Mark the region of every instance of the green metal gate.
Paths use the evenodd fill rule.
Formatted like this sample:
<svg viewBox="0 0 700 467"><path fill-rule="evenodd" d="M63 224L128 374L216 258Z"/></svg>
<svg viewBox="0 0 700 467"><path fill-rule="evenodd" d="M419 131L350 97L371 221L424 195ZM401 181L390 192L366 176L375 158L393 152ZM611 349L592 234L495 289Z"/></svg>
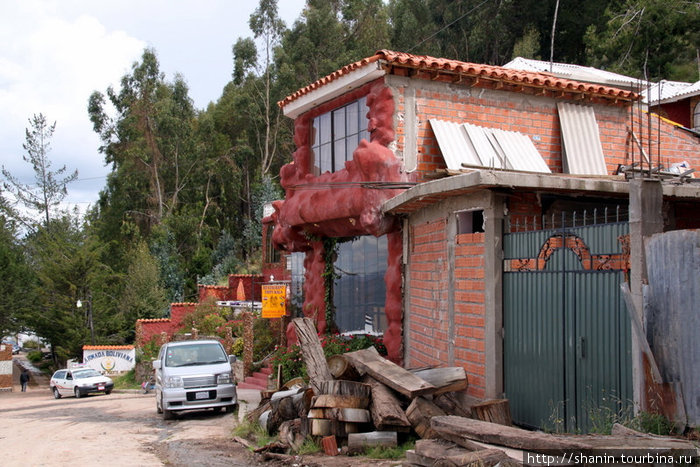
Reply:
<svg viewBox="0 0 700 467"><path fill-rule="evenodd" d="M615 222L597 223L599 215L595 211L589 225L577 225L576 215L555 219L560 227L519 232L521 227L517 226L504 236L504 380L506 396L510 401L511 411L514 423L556 431L587 432L610 413L629 409L633 396L632 387L630 322L619 290L628 262L628 223L615 216ZM607 211L603 220L608 221Z"/></svg>

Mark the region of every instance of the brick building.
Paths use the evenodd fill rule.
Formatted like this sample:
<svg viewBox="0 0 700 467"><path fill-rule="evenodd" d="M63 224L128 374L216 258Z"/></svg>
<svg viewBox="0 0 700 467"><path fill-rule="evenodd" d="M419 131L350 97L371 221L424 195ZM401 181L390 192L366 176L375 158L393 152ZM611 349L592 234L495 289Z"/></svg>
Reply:
<svg viewBox="0 0 700 467"><path fill-rule="evenodd" d="M636 111L637 94L632 91L529 72L381 50L376 55L346 66L280 101L284 114L295 120L295 160L280 170L285 199L273 203L276 212L265 219L275 245L303 263L303 313L316 319L319 330L326 330L330 299L335 309L335 323L341 332L382 331L390 358L408 367L460 365L468 372L470 395L481 398L509 397L516 422L540 427L560 404L566 428L586 430L588 408L601 405L613 392L620 401L643 399L644 372L619 291L620 283L628 281L636 300L640 302L643 264L634 259L647 232L700 227L700 189L688 179L650 180L648 173L682 160L700 168L700 142L696 134ZM332 291L322 278L336 275Z"/></svg>

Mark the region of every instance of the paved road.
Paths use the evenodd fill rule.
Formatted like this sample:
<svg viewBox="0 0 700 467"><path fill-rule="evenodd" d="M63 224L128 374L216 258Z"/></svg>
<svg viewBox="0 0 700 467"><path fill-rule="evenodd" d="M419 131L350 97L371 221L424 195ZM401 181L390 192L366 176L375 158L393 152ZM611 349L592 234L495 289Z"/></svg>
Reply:
<svg viewBox="0 0 700 467"><path fill-rule="evenodd" d="M0 465L9 466L126 466L197 465L220 466L240 466L257 465L246 451L231 440L231 431L237 422L233 414L218 414L208 411L182 413L177 420L164 422L156 413L154 395L137 392L120 393L114 392L110 395L92 395L79 399L68 397L55 400L47 387L31 386L26 393L19 392L19 386L12 392L0 393ZM255 397L242 392L241 399Z"/></svg>

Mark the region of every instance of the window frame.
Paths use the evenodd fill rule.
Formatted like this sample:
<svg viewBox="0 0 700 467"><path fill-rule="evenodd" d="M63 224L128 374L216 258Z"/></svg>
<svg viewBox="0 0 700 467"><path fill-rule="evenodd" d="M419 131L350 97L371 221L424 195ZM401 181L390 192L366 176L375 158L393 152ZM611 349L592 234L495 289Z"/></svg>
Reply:
<svg viewBox="0 0 700 467"><path fill-rule="evenodd" d="M367 116L367 97L366 95L316 116L311 119L310 138L310 146L312 157L310 166L313 174L317 176L326 172L333 173L344 169L346 162L352 160L352 155L362 139L370 139L368 127L369 120Z"/></svg>

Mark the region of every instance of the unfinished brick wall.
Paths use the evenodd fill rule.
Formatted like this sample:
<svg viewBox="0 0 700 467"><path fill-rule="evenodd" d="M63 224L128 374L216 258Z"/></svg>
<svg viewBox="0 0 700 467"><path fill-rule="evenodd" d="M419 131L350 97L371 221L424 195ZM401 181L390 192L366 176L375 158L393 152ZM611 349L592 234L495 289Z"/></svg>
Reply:
<svg viewBox="0 0 700 467"><path fill-rule="evenodd" d="M455 333L455 357L454 364L465 368L469 382L468 393L473 396L479 398L485 398L485 304L484 255L485 249L483 233L457 235L456 240L454 263L455 271L454 293Z"/></svg>
<svg viewBox="0 0 700 467"><path fill-rule="evenodd" d="M448 316L448 262L446 236L446 219L440 219L435 221L411 227L411 248L409 254L409 270L410 282L406 289L411 304L409 326L406 330L409 342L406 348L406 365L414 368L426 366L446 366L448 361L448 345L447 341L449 321Z"/></svg>
<svg viewBox="0 0 700 467"><path fill-rule="evenodd" d="M415 91L416 113L418 120L417 141L418 165L416 175L417 181L427 181L427 175L446 168L443 158L429 120L434 119L457 122L466 122L485 127L519 132L528 135L553 173L562 173L563 169L561 136L557 100L548 97L528 96L515 92L487 90L476 88L461 89L457 86L427 82L424 86L418 85ZM677 162L688 161L692 167L700 167L699 139L687 132L657 119L652 119L650 134L645 114L641 127L638 112L630 111L630 107L619 104L606 105L582 102L594 108L608 175L614 174L619 164L628 164L639 159L639 151L628 132L632 127L636 135L646 146L652 140L651 148L644 148L657 160L659 138L662 163L667 166ZM405 132L402 119L398 119L399 124L396 130L396 148L401 153L405 146ZM405 111L405 88L396 87L397 112L402 115Z"/></svg>

